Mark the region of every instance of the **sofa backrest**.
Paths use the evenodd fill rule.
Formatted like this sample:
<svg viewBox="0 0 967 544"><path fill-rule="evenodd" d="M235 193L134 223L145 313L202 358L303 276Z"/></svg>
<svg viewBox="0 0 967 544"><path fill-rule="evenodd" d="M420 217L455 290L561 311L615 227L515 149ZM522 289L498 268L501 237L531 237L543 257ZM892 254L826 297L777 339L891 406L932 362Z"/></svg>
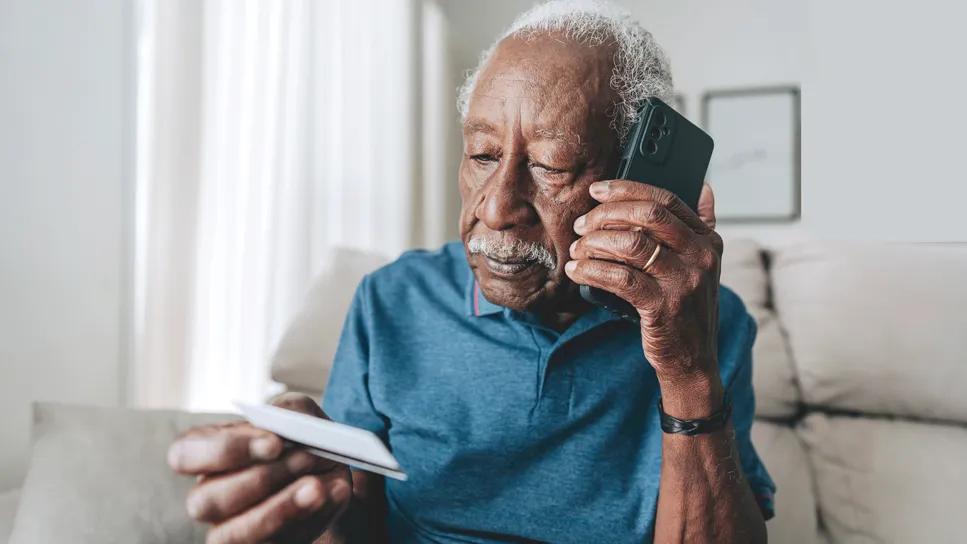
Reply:
<svg viewBox="0 0 967 544"><path fill-rule="evenodd" d="M898 245L810 244L777 251L772 258L772 286L776 308L788 337L804 404L812 407L876 415L967 422L967 247L956 245Z"/></svg>
<svg viewBox="0 0 967 544"><path fill-rule="evenodd" d="M801 397L798 387L795 368L786 338L774 306L767 268L769 256L758 244L750 240L729 240L726 245L722 260L721 283L735 291L742 299L751 315L756 319L758 330L753 350L753 378L756 397L756 412L758 416L774 420L790 421L800 413Z"/></svg>
<svg viewBox="0 0 967 544"><path fill-rule="evenodd" d="M811 475L821 530L834 542L952 542L964 540L959 520L967 501L967 427L967 398L962 389L967 380L967 289L967 246L952 246L825 243L786 247L770 255L771 297L789 347L804 416L794 422L794 431L803 444ZM768 371L769 361L758 360L754 372Z"/></svg>

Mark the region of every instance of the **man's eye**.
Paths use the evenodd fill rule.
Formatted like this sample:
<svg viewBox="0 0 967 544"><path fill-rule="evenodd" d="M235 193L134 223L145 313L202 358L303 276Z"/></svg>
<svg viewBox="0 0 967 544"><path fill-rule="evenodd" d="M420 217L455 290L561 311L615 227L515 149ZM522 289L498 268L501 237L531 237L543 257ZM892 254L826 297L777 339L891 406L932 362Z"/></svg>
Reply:
<svg viewBox="0 0 967 544"><path fill-rule="evenodd" d="M480 163L491 163L499 161L494 155L486 154L477 154L471 156L471 160Z"/></svg>
<svg viewBox="0 0 967 544"><path fill-rule="evenodd" d="M537 169L541 170L546 173L551 174L561 174L566 172L566 170L554 168L540 163L534 162L529 163L529 167L533 169Z"/></svg>

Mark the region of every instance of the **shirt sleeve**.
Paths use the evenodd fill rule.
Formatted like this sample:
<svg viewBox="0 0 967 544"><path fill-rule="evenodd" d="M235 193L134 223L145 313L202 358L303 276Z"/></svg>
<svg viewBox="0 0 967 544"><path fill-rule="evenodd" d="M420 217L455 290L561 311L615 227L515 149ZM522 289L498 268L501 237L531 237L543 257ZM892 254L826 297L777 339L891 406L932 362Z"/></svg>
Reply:
<svg viewBox="0 0 967 544"><path fill-rule="evenodd" d="M385 442L387 441L388 423L386 419L374 406L369 387L370 379L370 343L372 339L372 314L368 311L369 306L366 293L369 280L368 275L362 281L356 291L345 321L322 402L324 411L334 421L366 429L376 434Z"/></svg>
<svg viewBox="0 0 967 544"><path fill-rule="evenodd" d="M733 354L736 358L734 373L728 387L728 394L732 404L732 417L736 443L744 474L766 519L771 519L774 515L774 496L776 487L752 444L750 433L755 413L755 403L752 382L752 348L757 330L756 321L746 312L744 331L737 340Z"/></svg>

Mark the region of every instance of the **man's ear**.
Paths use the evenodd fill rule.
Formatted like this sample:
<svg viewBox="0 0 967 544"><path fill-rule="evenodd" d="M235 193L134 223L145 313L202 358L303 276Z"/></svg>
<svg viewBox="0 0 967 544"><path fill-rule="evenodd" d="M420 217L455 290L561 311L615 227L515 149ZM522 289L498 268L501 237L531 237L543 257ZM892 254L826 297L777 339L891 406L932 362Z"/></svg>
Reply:
<svg viewBox="0 0 967 544"><path fill-rule="evenodd" d="M714 204L714 194L711 187L708 183L704 183L697 208L697 212L701 220L710 228L714 230L716 223Z"/></svg>

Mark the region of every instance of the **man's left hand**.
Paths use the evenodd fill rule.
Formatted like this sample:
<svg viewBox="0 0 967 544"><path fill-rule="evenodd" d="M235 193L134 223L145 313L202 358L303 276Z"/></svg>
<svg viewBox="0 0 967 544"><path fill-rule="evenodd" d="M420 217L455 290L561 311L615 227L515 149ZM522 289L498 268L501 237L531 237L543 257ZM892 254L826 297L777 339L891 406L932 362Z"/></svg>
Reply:
<svg viewBox="0 0 967 544"><path fill-rule="evenodd" d="M704 185L697 214L671 192L647 184L624 180L610 180L593 183L589 193L601 204L575 221L574 230L580 237L570 248L571 260L564 269L573 281L609 291L631 303L639 312L643 346L646 358L656 370L666 410L669 414L684 418L705 417L721 405L722 388L717 366L718 295L722 238L715 232L714 199L710 186Z"/></svg>

